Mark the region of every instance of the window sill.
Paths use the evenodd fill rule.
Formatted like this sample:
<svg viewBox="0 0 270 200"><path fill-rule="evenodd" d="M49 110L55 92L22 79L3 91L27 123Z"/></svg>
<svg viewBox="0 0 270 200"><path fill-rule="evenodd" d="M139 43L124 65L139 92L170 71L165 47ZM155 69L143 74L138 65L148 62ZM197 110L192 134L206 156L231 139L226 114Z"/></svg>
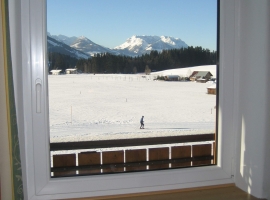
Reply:
<svg viewBox="0 0 270 200"><path fill-rule="evenodd" d="M171 190L156 192L139 193L126 195L122 195L106 196L93 198L89 198L69 199L72 200L91 200L95 199L96 200L100 199L105 200L109 199L128 200L140 200L163 199L171 199L169 200L188 199L200 200L209 199L215 199L226 200L224 199L236 200L240 199L245 200L259 200L259 199L252 196L236 187L234 184L225 184L221 185L216 185L204 187L191 188L178 190Z"/></svg>

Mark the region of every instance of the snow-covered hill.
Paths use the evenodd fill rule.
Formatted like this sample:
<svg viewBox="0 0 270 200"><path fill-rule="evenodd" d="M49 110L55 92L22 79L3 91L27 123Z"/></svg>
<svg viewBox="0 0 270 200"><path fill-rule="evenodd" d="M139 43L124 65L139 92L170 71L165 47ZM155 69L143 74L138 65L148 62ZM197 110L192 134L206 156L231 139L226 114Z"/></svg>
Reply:
<svg viewBox="0 0 270 200"><path fill-rule="evenodd" d="M75 40L77 40L77 37L73 36L74 37L68 37L64 35L51 35L48 31L48 36L49 36L54 39L66 44L70 46L70 45L74 43Z"/></svg>
<svg viewBox="0 0 270 200"><path fill-rule="evenodd" d="M160 51L170 49L174 49L187 48L188 46L185 42L178 38L171 37L165 36L137 36L135 35L127 39L126 42L114 48L114 49L119 51L122 54L132 56L143 55L141 54L149 53L154 50Z"/></svg>
<svg viewBox="0 0 270 200"><path fill-rule="evenodd" d="M213 78L217 78L216 75L216 70L217 66L215 65L205 65L201 66L195 66L183 68L173 69L165 70L156 72L152 72L151 75L159 76L174 75L178 75L182 77L188 77L195 71L210 71L213 76Z"/></svg>
<svg viewBox="0 0 270 200"><path fill-rule="evenodd" d="M74 57L78 59L84 58L82 59L88 59L90 56L87 54L86 54L83 52L73 48L66 44L55 39L48 35L47 38L47 46L48 52L55 52L71 56L72 57Z"/></svg>
<svg viewBox="0 0 270 200"><path fill-rule="evenodd" d="M84 52L85 53L90 54L88 55L94 56L94 54L101 53L106 53L117 54L119 53L115 51L97 44L93 42L87 38L83 36L82 36L80 37L79 37L70 45L71 47Z"/></svg>

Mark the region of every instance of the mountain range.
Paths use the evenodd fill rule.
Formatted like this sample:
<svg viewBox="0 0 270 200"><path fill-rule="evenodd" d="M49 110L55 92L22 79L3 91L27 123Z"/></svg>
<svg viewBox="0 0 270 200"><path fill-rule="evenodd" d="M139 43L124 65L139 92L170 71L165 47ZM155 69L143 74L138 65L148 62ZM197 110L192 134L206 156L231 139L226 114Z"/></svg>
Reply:
<svg viewBox="0 0 270 200"><path fill-rule="evenodd" d="M47 49L49 53L51 52L55 52L67 55L79 59L83 58L84 59L88 59L90 56L87 54L83 52L71 47L65 43L58 40L48 35L47 38Z"/></svg>
<svg viewBox="0 0 270 200"><path fill-rule="evenodd" d="M78 58L88 58L96 54L101 53L109 53L115 55L138 56L149 53L154 50L159 51L173 49L187 48L189 46L185 42L178 38L171 37L167 36L144 36L146 35L139 36L135 35L129 38L122 44L112 49L105 47L95 43L89 39L83 36L77 37L69 37L62 35L50 35L48 32L48 52L57 52L72 56Z"/></svg>
<svg viewBox="0 0 270 200"><path fill-rule="evenodd" d="M88 55L93 56L96 54L104 53L108 53L116 55L120 54L118 52L108 48L104 47L93 42L87 38L83 36L82 36L80 37L79 37L70 45L71 47L81 51L88 54Z"/></svg>
<svg viewBox="0 0 270 200"><path fill-rule="evenodd" d="M171 37L165 36L138 36L134 35L126 40L126 42L114 48L114 50L116 50L121 54L132 56L137 56L148 53L155 50L161 52L159 51L173 49L187 48L188 46L185 42L178 38Z"/></svg>

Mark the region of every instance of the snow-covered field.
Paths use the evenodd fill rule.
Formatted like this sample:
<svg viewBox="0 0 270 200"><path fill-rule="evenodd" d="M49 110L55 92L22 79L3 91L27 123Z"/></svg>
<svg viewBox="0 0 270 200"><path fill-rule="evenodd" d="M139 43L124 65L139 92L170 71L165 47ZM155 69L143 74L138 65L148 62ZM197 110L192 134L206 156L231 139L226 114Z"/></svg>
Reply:
<svg viewBox="0 0 270 200"><path fill-rule="evenodd" d="M154 81L154 75L147 76L143 75L105 74L79 74L77 75L49 75L49 82L50 123L50 130L51 142L93 140L125 138L165 136L187 134L214 133L215 123L215 115L216 95L207 95L207 87L213 83L179 82ZM140 119L143 114L145 125L145 129L139 129L140 125Z"/></svg>

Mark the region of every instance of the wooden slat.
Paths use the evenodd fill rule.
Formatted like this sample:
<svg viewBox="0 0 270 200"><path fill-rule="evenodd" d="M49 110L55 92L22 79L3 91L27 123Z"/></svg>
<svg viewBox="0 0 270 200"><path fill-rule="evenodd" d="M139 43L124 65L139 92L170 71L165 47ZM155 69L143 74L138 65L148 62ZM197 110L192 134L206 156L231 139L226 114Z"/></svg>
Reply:
<svg viewBox="0 0 270 200"><path fill-rule="evenodd" d="M116 168L114 164L119 163L124 163L124 151L111 151L109 152L102 152L102 156L103 164L111 164L111 167L108 169L103 169L103 173L116 172L122 172L124 171L124 167L120 167Z"/></svg>
<svg viewBox="0 0 270 200"><path fill-rule="evenodd" d="M210 141L214 141L215 137L215 133L212 133L208 134L190 135L174 136L158 137L146 138L124 139L114 140L110 140L88 141L75 142L55 143L51 143L50 146L50 151L68 150L85 149L95 149L113 147L139 146L143 146L161 144L172 144L176 143L197 142Z"/></svg>
<svg viewBox="0 0 270 200"><path fill-rule="evenodd" d="M53 155L53 167L63 167L76 166L76 154L64 154L60 155ZM54 177L63 176L67 176L74 175L76 174L76 170L71 170L73 171L56 172L54 172Z"/></svg>
<svg viewBox="0 0 270 200"><path fill-rule="evenodd" d="M183 158L191 158L191 146L180 146L178 147L171 147L171 157L172 159ZM172 163L171 166L172 168L179 167L184 167L191 166L191 161L187 162L179 163Z"/></svg>
<svg viewBox="0 0 270 200"><path fill-rule="evenodd" d="M146 160L146 149L139 149L135 150L126 150L125 153L126 163L133 162L145 162ZM126 167L126 171L137 171L146 170L146 165L142 165L144 166L128 167Z"/></svg>
<svg viewBox="0 0 270 200"><path fill-rule="evenodd" d="M192 153L193 157L207 156L211 156L211 149L212 145L210 144L205 144L201 145L193 145L192 148ZM192 162L192 166L205 165L211 164L211 160L207 160L205 161L194 161Z"/></svg>
<svg viewBox="0 0 270 200"><path fill-rule="evenodd" d="M78 154L78 164L79 166L92 165L99 165L101 164L100 159L100 153L98 152L83 152ZM79 174L97 174L101 173L101 170L99 169L90 169L88 170L79 170Z"/></svg>
<svg viewBox="0 0 270 200"><path fill-rule="evenodd" d="M217 157L216 156L217 151L216 146L216 142L213 142L213 155L214 157L213 164L216 164Z"/></svg>
<svg viewBox="0 0 270 200"><path fill-rule="evenodd" d="M156 160L168 160L169 158L169 148L167 147L163 147L165 148L155 148L149 149L149 161ZM169 167L169 164L162 164L158 165L150 165L149 168L150 170L155 169L164 169Z"/></svg>
<svg viewBox="0 0 270 200"><path fill-rule="evenodd" d="M205 156L186 158L169 159L163 160L156 160L140 162L122 163L113 163L114 167L120 168L127 167L137 167L153 165L159 165L175 163L181 163L185 162L198 161L213 160L214 158L214 156L210 155L212 156ZM92 169L90 170L98 169L96 170L103 169L110 169L112 164L103 164L101 165L87 165L71 167L61 167L51 168L51 172L74 171L72 170L87 170Z"/></svg>

